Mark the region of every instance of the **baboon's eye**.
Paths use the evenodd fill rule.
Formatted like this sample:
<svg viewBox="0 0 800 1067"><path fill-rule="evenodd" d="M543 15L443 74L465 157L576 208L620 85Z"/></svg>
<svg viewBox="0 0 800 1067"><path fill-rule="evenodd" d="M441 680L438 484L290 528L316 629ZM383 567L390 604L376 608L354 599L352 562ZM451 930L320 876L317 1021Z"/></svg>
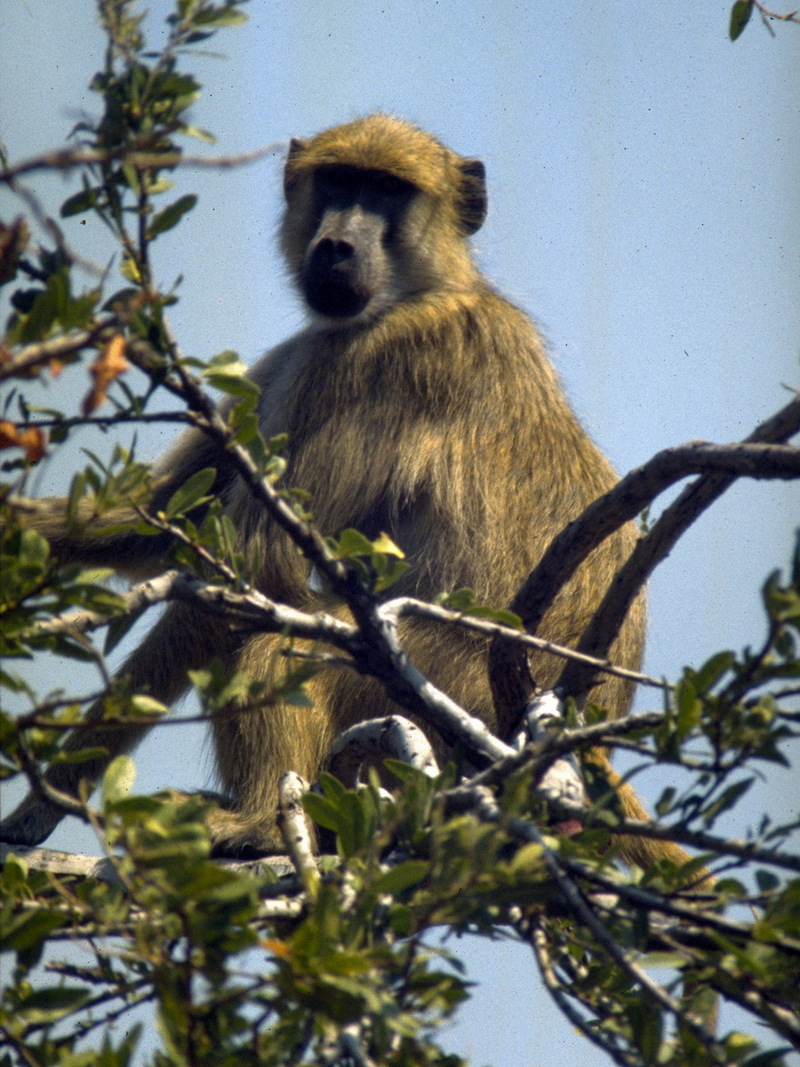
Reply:
<svg viewBox="0 0 800 1067"><path fill-rule="evenodd" d="M408 182L389 172L362 168L346 165L330 165L321 167L316 171L315 180L318 189L332 196L356 195L360 193L392 199L409 195L413 190L413 186Z"/></svg>
<svg viewBox="0 0 800 1067"><path fill-rule="evenodd" d="M335 192L342 192L351 188L356 182L353 168L341 166L330 166L320 168L316 174L316 182L319 187Z"/></svg>
<svg viewBox="0 0 800 1067"><path fill-rule="evenodd" d="M391 196L395 196L407 193L410 187L409 183L391 173L380 172L375 175L374 183L377 190L386 195Z"/></svg>

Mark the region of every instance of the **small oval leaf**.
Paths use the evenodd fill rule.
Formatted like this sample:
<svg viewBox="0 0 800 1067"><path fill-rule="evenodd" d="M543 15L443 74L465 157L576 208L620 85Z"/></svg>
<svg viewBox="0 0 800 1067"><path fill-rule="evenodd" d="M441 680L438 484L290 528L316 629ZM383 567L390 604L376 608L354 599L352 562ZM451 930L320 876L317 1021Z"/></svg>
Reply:
<svg viewBox="0 0 800 1067"><path fill-rule="evenodd" d="M180 221L181 217L194 207L198 198L193 194L189 194L182 197L154 216L147 229L147 240L152 240L158 235L172 228Z"/></svg>
<svg viewBox="0 0 800 1067"><path fill-rule="evenodd" d="M125 796L130 790L135 780L136 771L134 762L129 756L123 755L115 758L109 765L103 777L101 794L103 805L113 802Z"/></svg>
<svg viewBox="0 0 800 1067"><path fill-rule="evenodd" d="M738 0L733 5L731 11L729 31L730 38L733 42L740 36L748 23L752 14L753 5L752 0Z"/></svg>
<svg viewBox="0 0 800 1067"><path fill-rule="evenodd" d="M171 519L189 511L205 500L206 496L216 477L216 468L204 468L191 476L171 497L164 510L167 519Z"/></svg>

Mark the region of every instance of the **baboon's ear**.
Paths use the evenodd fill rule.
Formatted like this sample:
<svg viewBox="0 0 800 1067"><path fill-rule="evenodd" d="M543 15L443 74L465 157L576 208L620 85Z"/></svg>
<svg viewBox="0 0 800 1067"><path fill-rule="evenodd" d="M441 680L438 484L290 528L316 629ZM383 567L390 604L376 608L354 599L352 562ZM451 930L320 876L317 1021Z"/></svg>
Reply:
<svg viewBox="0 0 800 1067"><path fill-rule="evenodd" d="M488 202L486 184L485 166L479 159L461 159L460 166L462 178L459 200L459 217L464 233L468 236L480 229L486 218Z"/></svg>
<svg viewBox="0 0 800 1067"><path fill-rule="evenodd" d="M286 162L284 170L284 191L287 196L296 179L296 174L294 165L297 156L307 148L307 142L297 138L291 138Z"/></svg>

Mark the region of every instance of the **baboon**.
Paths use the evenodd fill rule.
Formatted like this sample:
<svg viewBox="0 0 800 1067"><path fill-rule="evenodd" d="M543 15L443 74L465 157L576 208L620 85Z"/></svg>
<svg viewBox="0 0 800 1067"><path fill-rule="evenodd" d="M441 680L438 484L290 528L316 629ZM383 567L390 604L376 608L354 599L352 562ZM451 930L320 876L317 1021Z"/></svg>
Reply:
<svg viewBox="0 0 800 1067"><path fill-rule="evenodd" d="M470 586L480 602L505 607L557 532L615 483L615 474L573 415L531 319L496 292L477 270L467 240L485 221L485 167L477 160L462 158L425 132L397 118L377 114L328 130L307 141L292 140L284 173L286 208L281 233L282 250L311 315L307 327L260 359L250 374L261 390L260 416L263 435L288 434L286 484L306 490L316 525L329 536L353 526L372 538L384 531L404 550L411 566L391 592L428 599L445 590ZM232 806L214 812L210 829L218 851L281 850L276 827L277 780L289 768L314 782L335 737L352 722L398 710L375 680L331 666L307 683L312 709L271 702L255 712L217 716L213 729L218 775ZM307 610L344 610L309 580L309 565L253 499L216 447L198 431L189 431L157 466L152 508L157 511L193 472L211 466L218 470L214 490L233 522L252 582L269 596ZM187 673L217 656L225 666L258 678L274 667L277 636L240 632L226 620L184 603L173 603L121 669L132 685L169 705L187 689ZM439 686L491 727L507 734L510 724L497 724L487 674L485 643L471 635L416 620L404 625L403 642L413 662ZM91 500L83 504L86 524L79 534L66 529L63 501L54 500L31 522L48 537L59 561L103 565L137 578L159 573L170 538L129 533L96 536L131 511L92 518ZM540 634L563 645L574 645L636 539L630 525L601 544L562 591L545 618ZM0 827L5 841L30 844L43 840L60 819L60 811L31 796ZM643 653L644 606L634 606L611 653L616 663L636 669ZM110 757L135 745L143 729L80 731L70 747L106 746ZM75 794L80 778L95 779L108 760L61 766L47 774L54 787ZM608 676L595 692L612 716L622 716L630 705L630 685ZM559 676L561 660L534 653L531 666L538 683L546 688ZM645 862L666 847L629 843L630 858ZM631 791L623 786L623 804L638 818L645 814Z"/></svg>

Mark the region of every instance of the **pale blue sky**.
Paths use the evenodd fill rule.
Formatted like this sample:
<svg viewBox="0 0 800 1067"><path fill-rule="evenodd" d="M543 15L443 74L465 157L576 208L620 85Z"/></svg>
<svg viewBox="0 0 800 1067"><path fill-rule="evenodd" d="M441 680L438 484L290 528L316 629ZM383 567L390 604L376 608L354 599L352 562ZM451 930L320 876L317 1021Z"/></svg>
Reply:
<svg viewBox="0 0 800 1067"><path fill-rule="evenodd" d="M521 2L252 0L249 26L220 35L212 44L225 56L188 61L206 87L194 120L218 134L218 151L236 152L302 135L378 108L417 121L462 154L481 156L488 168L491 215L474 242L481 265L492 281L540 322L572 402L593 436L623 472L661 448L698 437L723 442L741 437L788 399L782 383L797 386L800 343L800 217L797 176L800 171L800 26L778 26L775 39L756 20L735 45L727 39L728 2L658 5ZM274 249L280 201L280 157L276 157L238 172L189 172L179 182L201 194L197 210L156 245L156 271L163 284L185 274L173 321L183 349L204 358L233 347L249 362L298 327L303 317ZM764 631L757 590L769 570L786 565L800 508L797 486L759 484L737 487L689 533L651 582L647 670L670 676L721 648L758 643ZM0 0L0 134L13 160L60 145L82 108L94 115L98 102L85 86L100 61L102 44L90 0ZM598 1053L556 1016L524 951L495 945L469 952L471 975L484 985L449 1040L454 1049L497 1067L605 1063ZM201 737L184 730L150 739L139 751L141 789L207 785L211 765ZM782 774L755 799L784 817L800 803L795 776ZM109 254L102 233L75 220L69 236L101 261ZM59 378L49 397L60 405L85 389L81 370L70 369ZM167 428L139 433L141 454L155 456L172 436ZM53 463L40 480L40 492L63 490L69 464ZM65 848L92 847L89 838L65 823L51 841ZM35 183L53 210L69 189L59 178ZM151 0L153 42L168 3ZM176 769L163 749L173 735L183 758ZM652 799L669 779L665 775L642 786ZM73 459L81 446L110 448L86 436L71 446ZM746 830L742 815L725 827L732 834ZM73 684L74 674L55 675L51 684ZM7 194L0 194L3 215L15 210Z"/></svg>

